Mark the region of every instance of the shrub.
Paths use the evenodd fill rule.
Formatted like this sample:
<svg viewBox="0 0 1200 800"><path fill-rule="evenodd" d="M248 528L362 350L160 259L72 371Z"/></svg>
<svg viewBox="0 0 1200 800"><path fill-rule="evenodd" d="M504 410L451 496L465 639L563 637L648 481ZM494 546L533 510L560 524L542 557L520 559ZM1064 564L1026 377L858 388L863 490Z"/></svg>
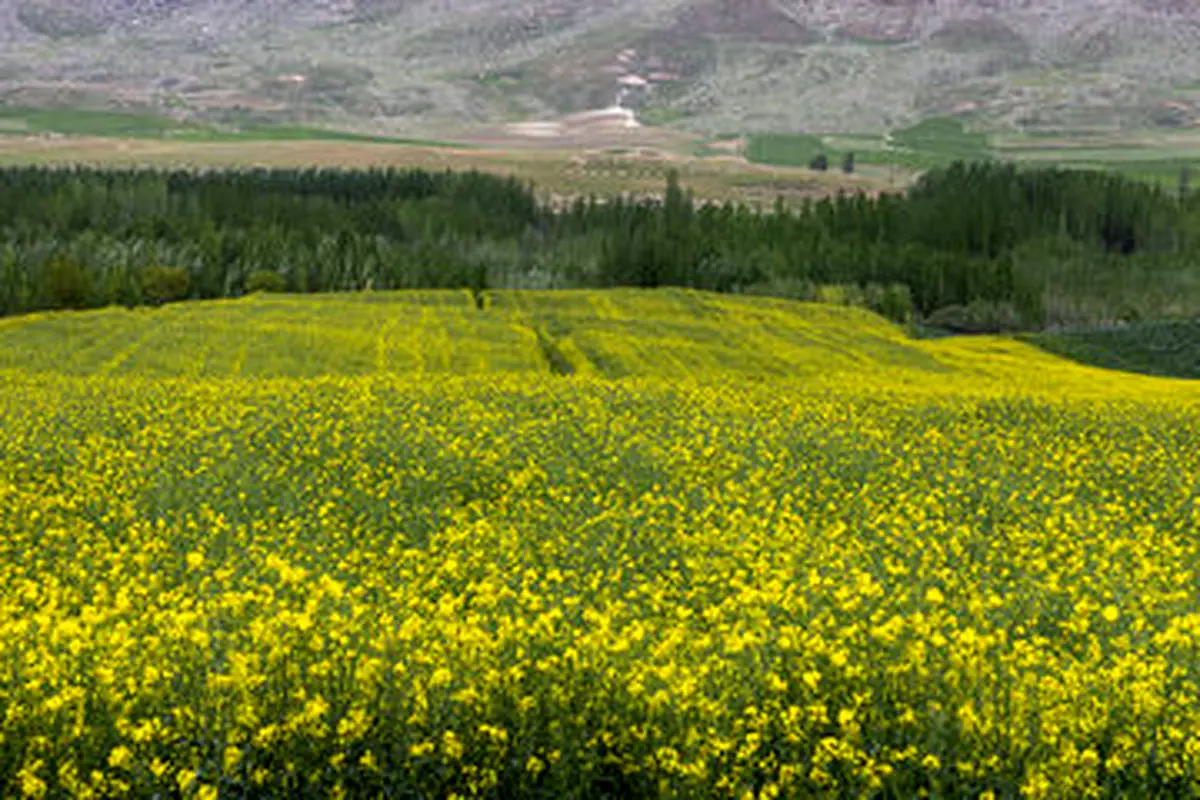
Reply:
<svg viewBox="0 0 1200 800"><path fill-rule="evenodd" d="M837 284L824 284L817 287L815 299L818 302L834 305L857 307L867 307L864 289L857 284L843 283Z"/></svg>
<svg viewBox="0 0 1200 800"><path fill-rule="evenodd" d="M286 282L283 276L273 270L257 270L250 274L246 282L246 293L280 293L286 291Z"/></svg>
<svg viewBox="0 0 1200 800"><path fill-rule="evenodd" d="M873 284L868 284L865 289L867 307L890 320L899 323L906 323L912 320L914 312L914 305L911 292L908 286L903 284L891 284L887 285Z"/></svg>
<svg viewBox="0 0 1200 800"><path fill-rule="evenodd" d="M964 305L951 305L940 308L931 313L926 320L927 325L957 333L998 333L1015 331L1022 327L1021 316L1013 304L1007 302L977 301Z"/></svg>
<svg viewBox="0 0 1200 800"><path fill-rule="evenodd" d="M186 299L189 293L189 276L186 270L178 267L153 266L146 269L142 275L142 289L144 299L152 304L160 305L170 302Z"/></svg>
<svg viewBox="0 0 1200 800"><path fill-rule="evenodd" d="M75 260L65 256L55 256L46 263L44 275L44 287L47 300L55 308L80 308L86 305L91 292L91 281L85 269Z"/></svg>

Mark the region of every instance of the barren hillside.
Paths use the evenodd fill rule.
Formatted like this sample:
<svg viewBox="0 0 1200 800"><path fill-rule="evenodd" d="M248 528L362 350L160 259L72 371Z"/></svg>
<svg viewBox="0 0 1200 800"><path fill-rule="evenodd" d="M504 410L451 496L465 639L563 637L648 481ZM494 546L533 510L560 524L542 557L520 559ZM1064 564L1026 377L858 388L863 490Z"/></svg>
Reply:
<svg viewBox="0 0 1200 800"><path fill-rule="evenodd" d="M144 108L209 119L319 122L389 132L452 132L504 122L545 119L620 102L646 121L713 132L744 130L878 131L938 113L970 114L980 125L1001 128L1185 127L1200 119L1200 5L1192 0L0 0L0 100L10 105Z"/></svg>

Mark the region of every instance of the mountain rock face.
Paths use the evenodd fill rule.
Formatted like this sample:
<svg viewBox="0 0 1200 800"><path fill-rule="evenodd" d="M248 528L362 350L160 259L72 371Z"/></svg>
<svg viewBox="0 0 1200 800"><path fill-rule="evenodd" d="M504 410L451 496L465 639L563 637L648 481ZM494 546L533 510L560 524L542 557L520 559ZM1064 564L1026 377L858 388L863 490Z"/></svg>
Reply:
<svg viewBox="0 0 1200 800"><path fill-rule="evenodd" d="M25 105L76 104L168 109L182 116L324 122L397 132L453 131L504 121L546 118L621 103L646 121L712 131L777 130L880 130L937 114L967 114L984 126L1051 128L1190 126L1200 115L1200 0L0 0L0 101Z"/></svg>

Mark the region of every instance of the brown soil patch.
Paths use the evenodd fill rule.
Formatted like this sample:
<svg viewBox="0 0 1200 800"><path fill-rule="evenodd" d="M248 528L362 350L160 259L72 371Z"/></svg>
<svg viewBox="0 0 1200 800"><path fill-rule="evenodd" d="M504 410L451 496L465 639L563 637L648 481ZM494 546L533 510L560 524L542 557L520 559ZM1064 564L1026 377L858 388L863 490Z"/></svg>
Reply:
<svg viewBox="0 0 1200 800"><path fill-rule="evenodd" d="M659 147L643 146L620 152L598 148L494 148L434 147L334 141L193 142L163 140L68 137L0 136L0 164L72 164L187 168L270 167L407 167L431 169L471 169L513 176L533 183L543 194L562 197L626 195L651 196L661 193L668 171L677 170L681 183L702 200L751 200L757 204L779 195L789 198L824 196L846 191L876 192L884 188L876 179L863 175L846 175L752 164L735 157L695 158Z"/></svg>

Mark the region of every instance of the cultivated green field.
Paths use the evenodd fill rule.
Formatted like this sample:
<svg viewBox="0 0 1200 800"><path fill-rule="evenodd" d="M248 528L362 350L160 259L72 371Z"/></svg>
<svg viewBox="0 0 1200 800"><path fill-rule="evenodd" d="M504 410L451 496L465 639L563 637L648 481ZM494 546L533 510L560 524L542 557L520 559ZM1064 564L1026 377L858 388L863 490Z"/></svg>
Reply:
<svg viewBox="0 0 1200 800"><path fill-rule="evenodd" d="M1200 136L1192 131L1131 131L1107 134L1072 132L1025 134L1009 132L986 133L971 129L970 124L958 118L934 117L886 135L842 134L754 134L746 138L745 155L750 162L776 165L807 166L819 153L828 156L831 171L837 169L847 153L853 153L857 163L868 169L889 166L902 170L901 174L944 166L955 161L1006 160L1037 166L1059 166L1067 168L1115 171L1133 178L1170 187L1177 186L1183 168L1200 173Z"/></svg>
<svg viewBox="0 0 1200 800"><path fill-rule="evenodd" d="M963 121L955 118L931 118L918 124L894 131L886 136L851 134L818 136L809 134L757 134L747 137L745 155L751 162L781 165L808 166L816 155L826 154L831 169L837 170L847 154L854 154L856 165L901 167L905 170L922 170L947 165L955 161L980 161L995 157L987 135L967 130Z"/></svg>

